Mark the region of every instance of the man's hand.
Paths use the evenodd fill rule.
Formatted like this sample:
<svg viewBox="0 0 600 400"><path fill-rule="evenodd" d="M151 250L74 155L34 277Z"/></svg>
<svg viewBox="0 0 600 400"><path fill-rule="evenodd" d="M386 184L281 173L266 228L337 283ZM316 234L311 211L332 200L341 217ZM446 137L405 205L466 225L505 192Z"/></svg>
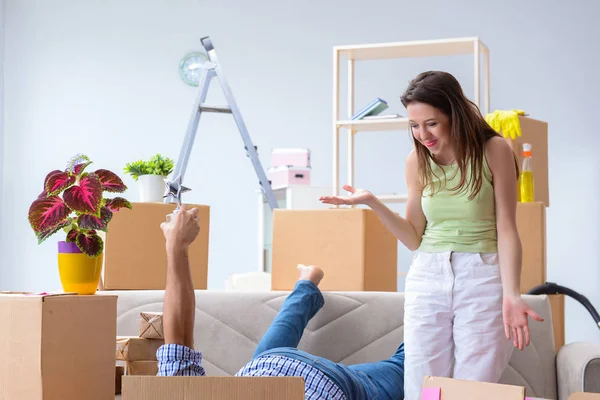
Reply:
<svg viewBox="0 0 600 400"><path fill-rule="evenodd" d="M198 211L197 207L190 210L189 211L187 205L183 204L176 215L168 214L166 222L161 223L160 227L163 231L166 241L167 248L177 247L186 248L195 240L200 230Z"/></svg>

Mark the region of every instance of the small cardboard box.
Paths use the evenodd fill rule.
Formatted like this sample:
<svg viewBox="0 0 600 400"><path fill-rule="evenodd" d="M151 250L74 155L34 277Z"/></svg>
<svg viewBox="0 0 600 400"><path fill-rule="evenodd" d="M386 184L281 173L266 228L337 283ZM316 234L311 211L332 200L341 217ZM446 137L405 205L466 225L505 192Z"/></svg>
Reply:
<svg viewBox="0 0 600 400"><path fill-rule="evenodd" d="M534 181L534 200L544 203L547 208L549 205L549 184L548 149L548 123L527 117L519 117L519 121L521 126L522 136L518 137L514 140L509 138L507 139L518 159L520 171L522 167L522 147L523 143L528 143L532 145L532 158Z"/></svg>
<svg viewBox="0 0 600 400"><path fill-rule="evenodd" d="M156 376L158 372L158 361L142 360L137 361L126 361L126 375L129 376L133 375L138 376Z"/></svg>
<svg viewBox="0 0 600 400"><path fill-rule="evenodd" d="M165 240L160 225L175 208L176 204L148 203L132 203L133 210L123 209L116 213L110 223L106 234L102 289L107 290L164 290L166 286L166 259ZM188 205L192 208L199 208L199 213L201 229L199 235L189 249L190 268L195 289L207 289L208 252L209 244L209 207L201 205Z"/></svg>
<svg viewBox="0 0 600 400"><path fill-rule="evenodd" d="M137 337L125 336L117 336L116 341L116 359L126 361L157 361L156 353L160 346L164 344L164 340L154 340Z"/></svg>
<svg viewBox="0 0 600 400"><path fill-rule="evenodd" d="M531 202L525 203L519 202L517 205L517 227L522 245L522 263L521 282L520 289L522 294L526 293L534 287L546 283L546 210L544 204L540 202Z"/></svg>
<svg viewBox="0 0 600 400"><path fill-rule="evenodd" d="M140 312L140 329L139 336L143 338L150 339L155 339L159 340L164 339L162 312Z"/></svg>
<svg viewBox="0 0 600 400"><path fill-rule="evenodd" d="M99 296L11 294L0 294L0 395L0 399L39 400L62 400L66 399L111 400L115 398L115 349L117 296Z"/></svg>
<svg viewBox="0 0 600 400"><path fill-rule="evenodd" d="M304 380L300 377L172 377L124 376L123 383L122 400L185 400L208 399L231 400L304 400Z"/></svg>
<svg viewBox="0 0 600 400"><path fill-rule="evenodd" d="M372 210L360 208L337 208L318 210L288 210L278 209L274 210L273 225L272 290L292 290L298 277L298 272L296 268L297 264L315 265L323 269L325 277L320 285L321 290L330 291L397 291L397 239L384 226Z"/></svg>
<svg viewBox="0 0 600 400"><path fill-rule="evenodd" d="M446 378L426 376L423 381L423 386L421 400L479 400L483 399L488 400L525 400L525 387L500 384L485 383L472 381L468 381Z"/></svg>
<svg viewBox="0 0 600 400"><path fill-rule="evenodd" d="M556 352L565 345L565 295L559 294L554 295L548 295L550 303L552 315L552 320Z"/></svg>

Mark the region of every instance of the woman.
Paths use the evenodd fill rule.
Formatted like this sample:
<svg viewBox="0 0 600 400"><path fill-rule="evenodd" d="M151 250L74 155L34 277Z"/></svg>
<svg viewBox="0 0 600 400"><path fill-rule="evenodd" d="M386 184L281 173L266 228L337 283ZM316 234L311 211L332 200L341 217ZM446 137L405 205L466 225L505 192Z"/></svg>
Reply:
<svg viewBox="0 0 600 400"><path fill-rule="evenodd" d="M407 158L405 170L408 192L405 218L398 216L368 191L344 186L351 196L324 196L320 201L331 204L364 204L372 208L387 228L409 249L416 252L406 280L405 324L405 395L407 400L418 399L423 377L429 375L490 382L497 382L507 365L513 349L509 341L522 350L529 342L528 316L543 321L521 298L519 291L522 251L516 224L516 182L518 175L515 157L507 142L486 123L475 104L468 100L457 80L446 72L423 72L412 81L401 99L406 108L415 146Z"/></svg>

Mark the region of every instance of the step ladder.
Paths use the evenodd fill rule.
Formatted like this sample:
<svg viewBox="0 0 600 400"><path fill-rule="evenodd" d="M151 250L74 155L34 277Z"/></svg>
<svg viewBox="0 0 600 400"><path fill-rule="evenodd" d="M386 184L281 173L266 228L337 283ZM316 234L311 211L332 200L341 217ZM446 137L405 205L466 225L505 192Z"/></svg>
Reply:
<svg viewBox="0 0 600 400"><path fill-rule="evenodd" d="M232 114L236 123L242 138L246 152L252 163L264 194L269 205L272 210L278 207L273 191L258 157L257 148L253 144L227 81L220 65L210 37L203 37L201 41L209 60L200 66L201 72L198 95L195 101L179 156L172 175L173 180L166 180L165 203L177 202L177 207L174 213L178 211L181 205L181 194L190 190L182 184L198 127L201 115L205 112ZM205 103L210 83L213 78L217 78L219 82L228 105L222 106L210 105Z"/></svg>

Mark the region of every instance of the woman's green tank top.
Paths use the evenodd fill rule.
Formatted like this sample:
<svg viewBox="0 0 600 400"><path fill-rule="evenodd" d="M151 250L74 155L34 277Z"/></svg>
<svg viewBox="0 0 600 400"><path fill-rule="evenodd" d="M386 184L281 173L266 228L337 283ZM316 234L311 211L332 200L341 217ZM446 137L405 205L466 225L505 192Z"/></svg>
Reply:
<svg viewBox="0 0 600 400"><path fill-rule="evenodd" d="M492 181L492 174L484 156L482 183L481 190L473 199L469 200L470 192L465 190L458 192L454 189L460 181L460 171L457 164L445 166L439 166L431 159L431 166L433 171L432 184L423 190L422 201L422 207L427 223L420 246L418 251L431 252L451 251L464 252L497 252L497 232L494 193ZM470 177L470 165L466 171Z"/></svg>

